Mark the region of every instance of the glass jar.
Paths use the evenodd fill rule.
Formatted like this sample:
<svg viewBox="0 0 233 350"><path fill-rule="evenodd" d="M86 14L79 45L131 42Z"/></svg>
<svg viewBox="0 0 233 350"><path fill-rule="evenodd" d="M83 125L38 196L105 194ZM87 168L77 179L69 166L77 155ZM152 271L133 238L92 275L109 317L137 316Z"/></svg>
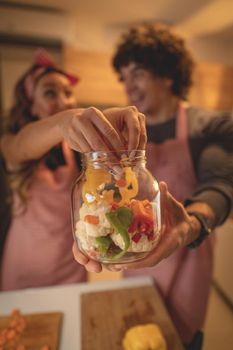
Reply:
<svg viewBox="0 0 233 350"><path fill-rule="evenodd" d="M72 220L74 237L81 251L92 259L105 263L126 263L138 260L146 256L157 244L160 238L161 226L160 195L158 183L156 180L146 168L145 151L139 150L128 152L129 151L114 152L92 152L83 154L83 172L76 181L72 190Z"/></svg>

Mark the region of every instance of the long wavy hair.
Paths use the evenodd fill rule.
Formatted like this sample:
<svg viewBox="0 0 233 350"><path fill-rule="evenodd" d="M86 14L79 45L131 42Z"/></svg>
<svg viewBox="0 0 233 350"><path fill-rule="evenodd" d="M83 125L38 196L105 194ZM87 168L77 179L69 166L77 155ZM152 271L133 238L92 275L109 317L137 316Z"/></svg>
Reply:
<svg viewBox="0 0 233 350"><path fill-rule="evenodd" d="M18 133L24 126L39 119L39 118L31 113L32 100L27 97L25 86L25 80L28 75L34 72L38 67L38 65L34 65L29 68L16 84L14 91L14 102L5 120L3 127L3 134L9 133L14 134ZM8 180L9 186L12 192L18 194L19 198L20 198L24 208L26 208L26 206L28 195L28 190L33 180L33 176L36 168L41 159L37 160L27 161L19 165L17 169L7 171L8 175ZM43 157L45 160L49 158L53 158L54 151L52 150ZM50 67L50 68L43 73L40 77L52 71L58 71Z"/></svg>

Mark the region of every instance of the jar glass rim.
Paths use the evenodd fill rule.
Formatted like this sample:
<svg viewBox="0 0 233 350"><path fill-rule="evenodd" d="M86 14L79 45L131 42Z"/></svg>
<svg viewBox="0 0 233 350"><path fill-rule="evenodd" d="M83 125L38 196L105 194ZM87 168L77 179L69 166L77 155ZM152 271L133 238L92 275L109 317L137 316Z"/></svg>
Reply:
<svg viewBox="0 0 233 350"><path fill-rule="evenodd" d="M109 155L114 154L127 154L125 155L133 153L136 154L145 154L145 150L139 149L133 149L131 150L127 150L111 151L105 151L99 150L101 151L95 151L83 152L83 155L100 154L104 154L108 155L109 153Z"/></svg>
<svg viewBox="0 0 233 350"><path fill-rule="evenodd" d="M96 151L86 152L82 154L84 160L88 162L102 162L106 161L111 162L111 163L129 161L127 162L134 161L145 160L145 150L133 149L135 150L130 150L110 151Z"/></svg>

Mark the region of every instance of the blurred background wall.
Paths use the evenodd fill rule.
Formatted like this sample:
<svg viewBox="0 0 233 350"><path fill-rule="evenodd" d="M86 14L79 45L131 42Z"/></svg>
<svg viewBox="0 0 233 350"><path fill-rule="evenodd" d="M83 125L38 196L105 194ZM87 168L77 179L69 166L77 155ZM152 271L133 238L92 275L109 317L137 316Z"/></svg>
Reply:
<svg viewBox="0 0 233 350"><path fill-rule="evenodd" d="M125 97L121 86L117 81L110 64L111 55L120 33L133 24L143 21L152 23L162 21L175 28L186 40L195 57L197 64L194 79L195 83L190 95L190 101L199 106L216 109L232 109L233 68L233 2L229 0L146 0L142 1L124 0L113 1L103 0L96 1L92 0L0 0L0 39L1 109L5 111L10 106L12 87L20 74L30 61L34 49L38 46L44 46L67 68L79 74L83 79L77 87L77 94L80 104L85 105L122 105L126 103Z"/></svg>

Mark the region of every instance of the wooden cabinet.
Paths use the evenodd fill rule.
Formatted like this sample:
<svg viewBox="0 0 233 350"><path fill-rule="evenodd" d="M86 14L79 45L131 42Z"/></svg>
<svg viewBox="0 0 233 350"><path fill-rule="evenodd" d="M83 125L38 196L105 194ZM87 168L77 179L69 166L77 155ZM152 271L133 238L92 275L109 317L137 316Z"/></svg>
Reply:
<svg viewBox="0 0 233 350"><path fill-rule="evenodd" d="M205 63L199 63L196 67L194 74L193 80L194 82L192 90L191 88L189 99L192 104L198 106L216 110L232 110L233 106L233 67L225 66L221 64Z"/></svg>
<svg viewBox="0 0 233 350"><path fill-rule="evenodd" d="M64 64L66 69L76 74L81 78L75 89L79 105L86 106L93 105L97 107L118 106L126 105L127 101L123 87L117 80L117 76L114 72L111 66L111 54L108 53L85 51L68 47L65 47L64 52Z"/></svg>
<svg viewBox="0 0 233 350"><path fill-rule="evenodd" d="M100 106L123 105L127 104L127 99L125 95L123 86L119 83L111 65L111 53L107 53L90 51L86 51L66 46L64 49L64 64L67 70L75 73L81 77L81 82L77 85L76 90L78 100L81 105L95 105ZM194 105L211 109L226 110L231 110L233 105L232 95L233 87L233 67L228 67L221 64L203 63L198 63L194 73L194 84L190 92L189 100Z"/></svg>

